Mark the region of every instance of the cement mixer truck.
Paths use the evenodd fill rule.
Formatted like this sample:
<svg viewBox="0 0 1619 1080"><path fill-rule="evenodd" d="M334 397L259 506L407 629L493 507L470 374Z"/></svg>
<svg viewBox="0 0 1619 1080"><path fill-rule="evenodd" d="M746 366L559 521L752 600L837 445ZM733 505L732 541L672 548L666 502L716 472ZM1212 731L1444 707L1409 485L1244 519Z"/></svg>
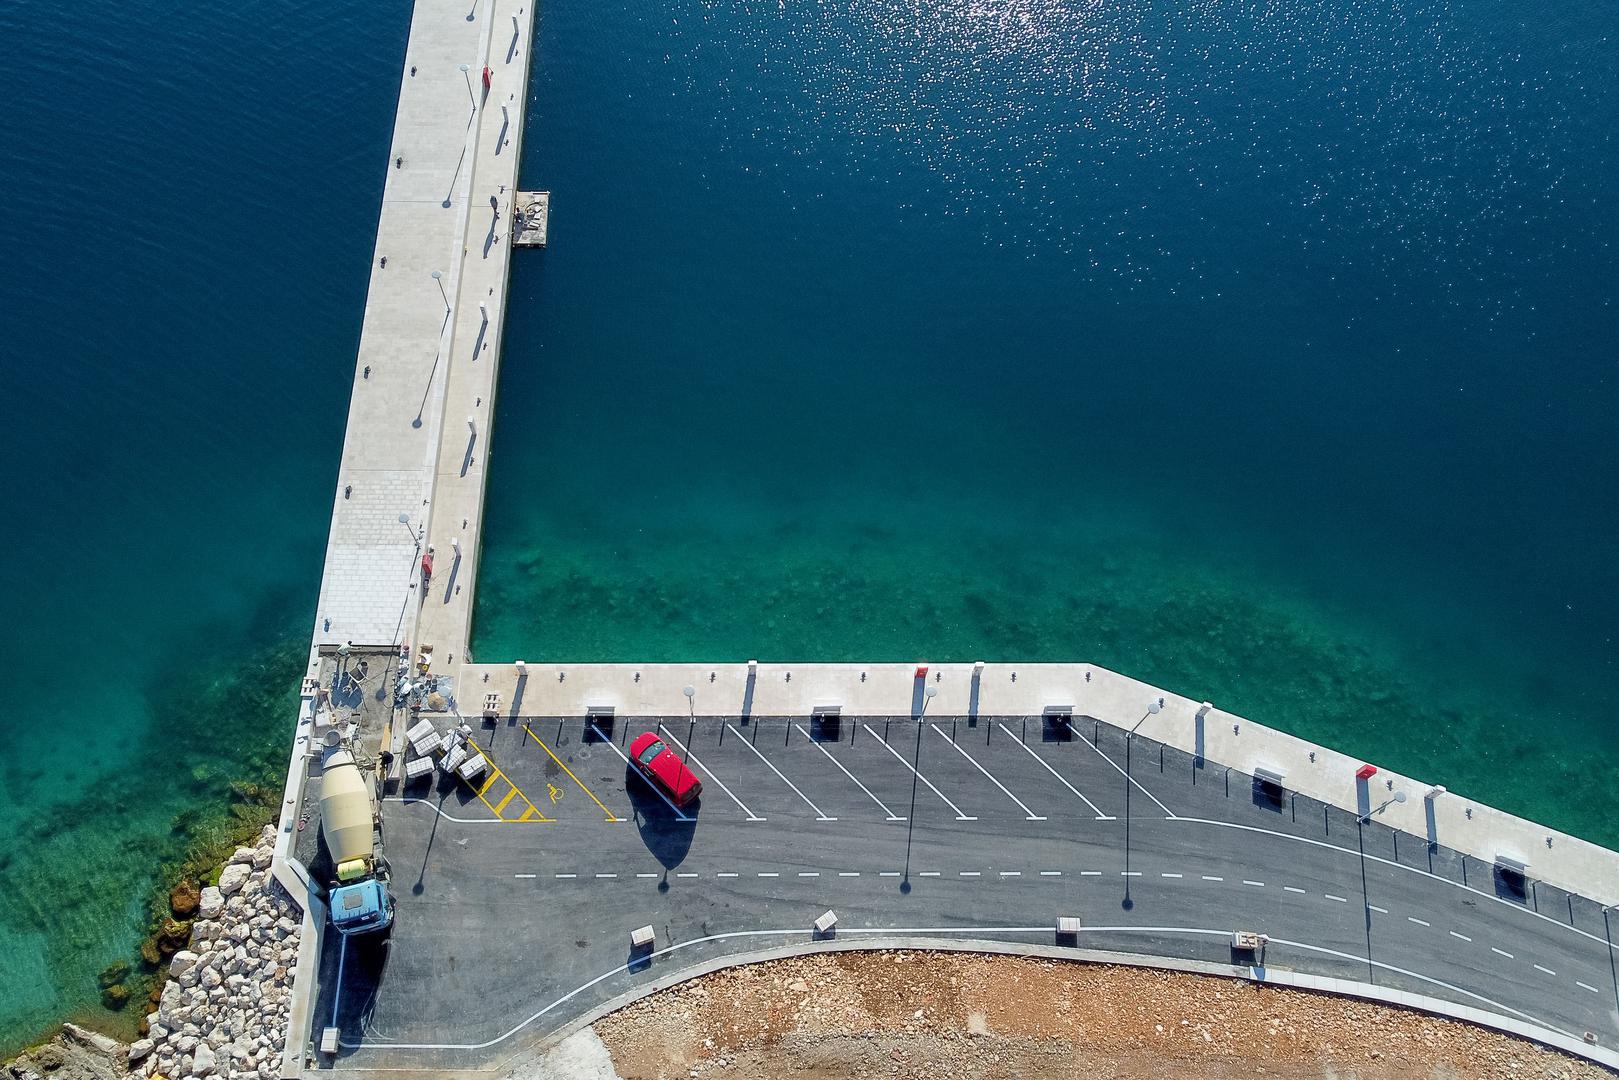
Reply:
<svg viewBox="0 0 1619 1080"><path fill-rule="evenodd" d="M348 749L339 748L329 751L322 769L320 807L322 833L334 866L334 880L328 896L333 925L344 935L365 934L384 930L392 924L395 902L387 886L388 868L380 853L380 824L370 786Z"/></svg>

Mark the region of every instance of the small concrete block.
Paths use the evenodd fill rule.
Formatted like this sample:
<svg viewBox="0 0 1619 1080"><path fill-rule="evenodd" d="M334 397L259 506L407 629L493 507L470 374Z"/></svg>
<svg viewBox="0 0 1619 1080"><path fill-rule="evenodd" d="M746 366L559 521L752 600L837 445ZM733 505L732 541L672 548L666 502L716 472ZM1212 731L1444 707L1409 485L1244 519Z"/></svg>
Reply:
<svg viewBox="0 0 1619 1080"><path fill-rule="evenodd" d="M1081 918L1066 916L1058 918L1056 930L1057 934L1060 938L1076 938L1082 928Z"/></svg>
<svg viewBox="0 0 1619 1080"><path fill-rule="evenodd" d="M330 1056L336 1055L338 1049L339 1029L333 1025L323 1028L320 1040L320 1053Z"/></svg>
<svg viewBox="0 0 1619 1080"><path fill-rule="evenodd" d="M433 772L434 766L433 759L426 757L419 757L407 762L405 769L405 776L407 780L413 780Z"/></svg>
<svg viewBox="0 0 1619 1080"><path fill-rule="evenodd" d="M486 761L482 754L470 756L457 770L457 774L464 780L470 781L484 772L486 768Z"/></svg>
<svg viewBox="0 0 1619 1080"><path fill-rule="evenodd" d="M414 745L429 735L437 734L433 724L429 719L422 719L408 730L406 734L408 740Z"/></svg>
<svg viewBox="0 0 1619 1080"><path fill-rule="evenodd" d="M645 949L653 946L655 939L655 931L651 925L646 925L633 930L630 936L632 949Z"/></svg>
<svg viewBox="0 0 1619 1080"><path fill-rule="evenodd" d="M833 931L837 923L837 917L834 911L828 910L815 920L813 926L815 933L825 935Z"/></svg>

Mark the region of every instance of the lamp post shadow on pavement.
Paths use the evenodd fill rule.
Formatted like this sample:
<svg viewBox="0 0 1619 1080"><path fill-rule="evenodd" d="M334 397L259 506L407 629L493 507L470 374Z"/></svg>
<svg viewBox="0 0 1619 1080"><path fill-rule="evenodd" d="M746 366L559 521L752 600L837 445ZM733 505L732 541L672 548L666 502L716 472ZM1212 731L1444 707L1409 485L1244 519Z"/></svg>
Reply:
<svg viewBox="0 0 1619 1080"><path fill-rule="evenodd" d="M906 853L903 874L899 889L901 895L908 895L912 889L909 873L916 816L917 793L919 781L921 734L924 724L927 705L939 692L938 686L932 684L925 686L918 718L912 768L913 781L907 825Z"/></svg>
<svg viewBox="0 0 1619 1080"><path fill-rule="evenodd" d="M1133 737L1140 726L1150 717L1160 712L1163 707L1163 699L1158 699L1148 705L1146 712L1126 734L1125 797L1125 816L1124 897L1121 904L1122 910L1129 911L1135 906L1131 891L1130 855L1131 851L1131 794L1133 783L1131 772L1131 765Z"/></svg>

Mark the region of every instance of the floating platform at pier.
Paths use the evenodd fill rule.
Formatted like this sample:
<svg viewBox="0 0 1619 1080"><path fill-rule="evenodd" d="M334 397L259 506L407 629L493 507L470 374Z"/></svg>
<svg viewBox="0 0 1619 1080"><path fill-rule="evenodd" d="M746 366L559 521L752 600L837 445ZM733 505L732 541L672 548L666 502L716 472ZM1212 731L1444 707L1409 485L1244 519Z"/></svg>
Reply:
<svg viewBox="0 0 1619 1080"><path fill-rule="evenodd" d="M545 247L547 242L550 192L546 191L531 192L517 192L513 202L514 211L512 244L519 247Z"/></svg>

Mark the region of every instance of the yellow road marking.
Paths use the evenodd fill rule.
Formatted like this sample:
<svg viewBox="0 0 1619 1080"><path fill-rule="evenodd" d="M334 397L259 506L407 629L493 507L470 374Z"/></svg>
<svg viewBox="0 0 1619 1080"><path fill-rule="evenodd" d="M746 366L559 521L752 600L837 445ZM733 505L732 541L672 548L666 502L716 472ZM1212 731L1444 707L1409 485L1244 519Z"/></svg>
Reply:
<svg viewBox="0 0 1619 1080"><path fill-rule="evenodd" d="M516 788L513 786L494 808L496 815L500 816L507 805L519 794Z"/></svg>
<svg viewBox="0 0 1619 1080"><path fill-rule="evenodd" d="M623 819L614 814L561 760L535 732L525 723L523 726L528 733L581 789L607 816L607 821L622 821Z"/></svg>
<svg viewBox="0 0 1619 1080"><path fill-rule="evenodd" d="M483 757L487 767L492 773L491 779L480 788L474 789L477 795L494 813L497 820L505 822L523 822L532 821L555 823L555 819L550 818L540 813L534 803L524 795L519 787L502 772L491 757L473 741L469 739L468 744ZM529 809L517 818L505 818L500 810L485 797L485 793L498 780L504 780L513 790L500 804L501 809L515 796L520 797Z"/></svg>

